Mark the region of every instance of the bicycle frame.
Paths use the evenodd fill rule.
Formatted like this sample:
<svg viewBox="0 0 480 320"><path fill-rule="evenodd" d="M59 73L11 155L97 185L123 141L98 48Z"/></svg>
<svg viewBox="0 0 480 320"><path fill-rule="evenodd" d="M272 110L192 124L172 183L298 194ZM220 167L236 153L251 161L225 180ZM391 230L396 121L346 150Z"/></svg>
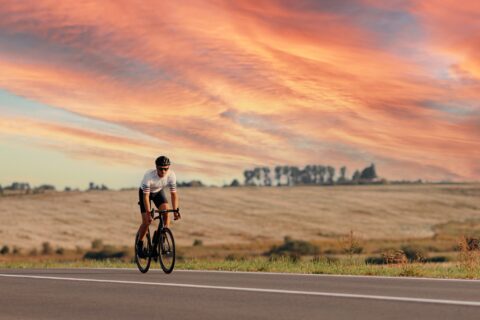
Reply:
<svg viewBox="0 0 480 320"><path fill-rule="evenodd" d="M152 209L150 213L152 218L155 220L159 219L159 224L157 230L156 229L156 234L159 235L161 231L165 228L164 223L164 214L173 213L179 213L179 209L160 210ZM156 248L155 247L158 243L158 235L156 239L155 240L155 232L152 236L152 248ZM154 214L156 213L160 214L159 215L155 217Z"/></svg>

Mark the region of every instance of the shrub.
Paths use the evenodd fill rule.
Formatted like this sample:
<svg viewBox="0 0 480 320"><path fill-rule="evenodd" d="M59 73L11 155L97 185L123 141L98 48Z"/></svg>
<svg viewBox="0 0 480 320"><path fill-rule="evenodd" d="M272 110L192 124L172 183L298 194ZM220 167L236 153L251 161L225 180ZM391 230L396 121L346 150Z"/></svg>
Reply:
<svg viewBox="0 0 480 320"><path fill-rule="evenodd" d="M401 248L407 258L410 262L416 261L420 262L425 261L425 260L427 256L426 250L421 247L412 245L403 245Z"/></svg>
<svg viewBox="0 0 480 320"><path fill-rule="evenodd" d="M289 256L293 259L297 261L299 256L304 255L318 255L320 251L318 247L306 241L298 240L294 240L290 237L286 236L282 245L278 246L274 246L268 251L264 254L270 256L274 255L283 256Z"/></svg>
<svg viewBox="0 0 480 320"><path fill-rule="evenodd" d="M460 250L458 259L460 268L464 270L467 274L467 278L471 278L475 277L475 275L480 266L480 252L472 248L470 238L466 237L462 237L458 246Z"/></svg>
<svg viewBox="0 0 480 320"><path fill-rule="evenodd" d="M389 264L404 264L408 262L408 259L405 254L402 250L388 250L384 252L383 252L381 256L384 261L384 263Z"/></svg>
<svg viewBox="0 0 480 320"><path fill-rule="evenodd" d="M34 256L38 255L38 251L37 248L34 248L30 250L29 253L30 256Z"/></svg>
<svg viewBox="0 0 480 320"><path fill-rule="evenodd" d="M245 260L245 257L238 254L231 253L233 254L229 254L225 257L225 261L241 261Z"/></svg>
<svg viewBox="0 0 480 320"><path fill-rule="evenodd" d="M201 246L203 245L203 241L199 239L194 239L193 246Z"/></svg>
<svg viewBox="0 0 480 320"><path fill-rule="evenodd" d="M326 249L324 252L324 254L338 254L343 253L343 250L331 248L330 249Z"/></svg>
<svg viewBox="0 0 480 320"><path fill-rule="evenodd" d="M12 252L14 255L19 254L21 253L21 249L15 246L14 245Z"/></svg>
<svg viewBox="0 0 480 320"><path fill-rule="evenodd" d="M56 249L55 253L59 255L63 255L65 250L63 249L65 248L60 247Z"/></svg>
<svg viewBox="0 0 480 320"><path fill-rule="evenodd" d="M50 243L48 242L43 242L42 245L42 254L44 255L48 255L53 253L53 249Z"/></svg>
<svg viewBox="0 0 480 320"><path fill-rule="evenodd" d="M128 249L123 249L119 250L112 246L105 246L99 251L89 251L85 253L84 258L85 259L99 260L114 259L119 259L124 258L128 256Z"/></svg>
<svg viewBox="0 0 480 320"><path fill-rule="evenodd" d="M342 246L344 253L349 254L350 256L354 254L359 254L363 252L363 248L359 243L358 239L354 236L354 234L353 230L351 230L348 235L344 238L342 242Z"/></svg>
<svg viewBox="0 0 480 320"><path fill-rule="evenodd" d="M426 257L425 262L434 263L439 263L451 261L452 260L448 257L444 256L436 256L428 258L427 259Z"/></svg>
<svg viewBox="0 0 480 320"><path fill-rule="evenodd" d="M103 241L100 239L94 239L91 244L91 248L94 249L101 249L103 246Z"/></svg>
<svg viewBox="0 0 480 320"><path fill-rule="evenodd" d="M365 263L368 264L372 264L376 265L385 264L386 262L384 257L375 256L372 256L365 258Z"/></svg>
<svg viewBox="0 0 480 320"><path fill-rule="evenodd" d="M0 251L0 254L5 255L9 253L10 252L10 248L6 245L4 245Z"/></svg>

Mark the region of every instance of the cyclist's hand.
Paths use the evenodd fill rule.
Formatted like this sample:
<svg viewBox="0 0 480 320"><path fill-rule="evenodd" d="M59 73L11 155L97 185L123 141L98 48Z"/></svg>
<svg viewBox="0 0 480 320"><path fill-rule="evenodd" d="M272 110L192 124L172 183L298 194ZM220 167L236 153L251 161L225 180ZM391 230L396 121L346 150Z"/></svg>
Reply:
<svg viewBox="0 0 480 320"><path fill-rule="evenodd" d="M176 220L181 219L181 215L179 211L175 211L177 212L174 212L174 220Z"/></svg>

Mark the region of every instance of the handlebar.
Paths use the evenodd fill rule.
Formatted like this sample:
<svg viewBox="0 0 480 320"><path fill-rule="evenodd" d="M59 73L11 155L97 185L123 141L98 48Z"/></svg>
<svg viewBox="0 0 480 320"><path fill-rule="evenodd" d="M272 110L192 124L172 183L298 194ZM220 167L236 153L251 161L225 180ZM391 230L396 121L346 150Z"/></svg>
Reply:
<svg viewBox="0 0 480 320"><path fill-rule="evenodd" d="M158 216L154 218L154 214L157 213L161 214L172 213L180 213L180 209L179 208L177 209L161 210L151 209L150 213L153 219L159 219L159 216Z"/></svg>

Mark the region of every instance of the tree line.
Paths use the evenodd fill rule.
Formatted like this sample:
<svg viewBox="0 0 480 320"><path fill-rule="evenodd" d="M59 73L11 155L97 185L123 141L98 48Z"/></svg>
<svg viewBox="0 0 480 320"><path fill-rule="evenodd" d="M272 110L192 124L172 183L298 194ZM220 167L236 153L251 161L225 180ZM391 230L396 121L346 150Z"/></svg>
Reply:
<svg viewBox="0 0 480 320"><path fill-rule="evenodd" d="M275 166L272 171L270 167L256 167L251 170L244 170L244 186L284 186L307 185L324 185L347 184L353 184L376 183L381 182L378 178L374 163L362 170L355 170L351 178L347 176L347 168L344 166L340 167L337 176L335 167L322 165L306 165L303 169L296 166ZM234 180L231 186L236 186L240 185L239 181Z"/></svg>

